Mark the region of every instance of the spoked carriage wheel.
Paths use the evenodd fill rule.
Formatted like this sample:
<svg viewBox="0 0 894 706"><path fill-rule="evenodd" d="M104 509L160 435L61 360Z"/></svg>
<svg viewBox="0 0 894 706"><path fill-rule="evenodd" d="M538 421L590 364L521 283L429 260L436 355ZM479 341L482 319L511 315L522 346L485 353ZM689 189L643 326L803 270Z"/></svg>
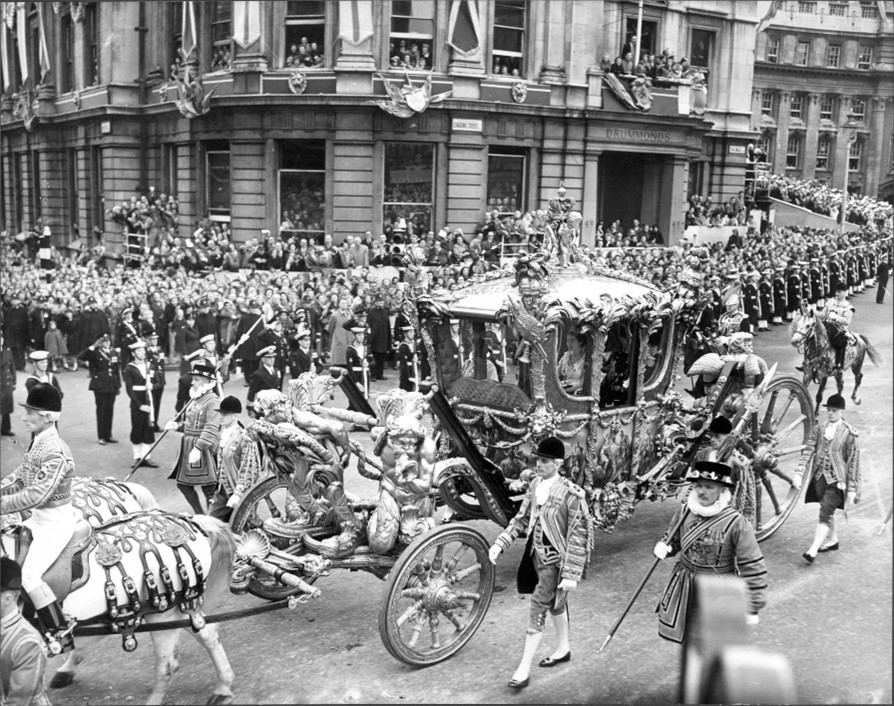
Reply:
<svg viewBox="0 0 894 706"><path fill-rule="evenodd" d="M442 501L462 520L479 519L487 519L487 515L483 511L471 485L465 478L449 478L439 485L440 496Z"/></svg>
<svg viewBox="0 0 894 706"><path fill-rule="evenodd" d="M240 534L254 528L263 529L263 521L270 518L280 518L285 519L289 517L289 509L295 502L288 489L289 480L275 475L254 486L244 497L234 512L230 522L233 533ZM268 574L260 572L250 582L247 589L251 594L264 599L274 601L286 598L294 593L294 589L284 585ZM286 540L279 541L271 536L271 545L284 550L287 545Z"/></svg>
<svg viewBox="0 0 894 706"><path fill-rule="evenodd" d="M380 635L387 650L395 658L412 666L423 667L441 662L457 652L471 639L486 615L494 591L495 571L488 557L489 544L479 532L469 527L448 525L435 529L417 538L403 551L388 576L378 619Z"/></svg>
<svg viewBox="0 0 894 706"><path fill-rule="evenodd" d="M752 467L755 487L754 527L758 541L763 541L775 533L793 510L802 492L791 484L815 421L812 399L802 382L792 377L781 377L771 381L761 401L760 409L751 417L743 437L748 440L754 451ZM806 486L808 479L804 477L802 487Z"/></svg>

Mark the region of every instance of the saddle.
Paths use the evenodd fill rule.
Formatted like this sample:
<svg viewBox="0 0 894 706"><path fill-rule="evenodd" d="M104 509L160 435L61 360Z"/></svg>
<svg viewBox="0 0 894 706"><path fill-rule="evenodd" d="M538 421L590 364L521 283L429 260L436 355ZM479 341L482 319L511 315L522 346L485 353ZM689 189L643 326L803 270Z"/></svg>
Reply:
<svg viewBox="0 0 894 706"><path fill-rule="evenodd" d="M59 556L42 577L60 602L68 595L85 584L89 578L89 567L86 550L90 547L92 538L92 527L87 521L79 519L76 523L72 537ZM27 555L33 540L32 532L25 526L20 526L16 534L16 545L15 550L17 562L22 565Z"/></svg>

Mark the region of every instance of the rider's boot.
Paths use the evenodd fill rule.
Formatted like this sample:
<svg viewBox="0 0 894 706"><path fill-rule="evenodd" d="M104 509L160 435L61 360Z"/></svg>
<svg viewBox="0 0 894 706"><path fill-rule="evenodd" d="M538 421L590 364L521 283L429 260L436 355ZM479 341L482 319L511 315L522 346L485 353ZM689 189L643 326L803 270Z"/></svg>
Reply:
<svg viewBox="0 0 894 706"><path fill-rule="evenodd" d="M53 592L46 583L42 583L34 590L28 593L33 603L50 653L54 655L60 654L74 650L74 642L72 634L74 623L65 616Z"/></svg>

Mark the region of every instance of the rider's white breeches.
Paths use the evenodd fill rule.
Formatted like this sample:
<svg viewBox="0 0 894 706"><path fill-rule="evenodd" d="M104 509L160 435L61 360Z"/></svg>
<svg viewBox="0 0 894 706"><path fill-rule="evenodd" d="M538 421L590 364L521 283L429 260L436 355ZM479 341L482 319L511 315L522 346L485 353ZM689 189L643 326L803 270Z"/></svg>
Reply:
<svg viewBox="0 0 894 706"><path fill-rule="evenodd" d="M55 507L34 509L30 518L23 523L32 531L33 540L22 567L22 587L30 594L42 585L44 574L58 557L71 539L73 535L77 517L71 504Z"/></svg>

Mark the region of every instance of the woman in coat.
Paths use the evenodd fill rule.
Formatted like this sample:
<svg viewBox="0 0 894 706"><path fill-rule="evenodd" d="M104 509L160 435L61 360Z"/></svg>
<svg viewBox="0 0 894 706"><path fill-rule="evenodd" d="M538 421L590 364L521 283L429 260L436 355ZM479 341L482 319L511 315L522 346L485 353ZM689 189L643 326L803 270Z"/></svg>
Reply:
<svg viewBox="0 0 894 706"><path fill-rule="evenodd" d="M338 308L330 317L327 328L330 339L330 355L329 364L334 365L345 366L347 350L351 334L343 326L354 317L349 307L349 301L348 297L341 297L338 303Z"/></svg>

